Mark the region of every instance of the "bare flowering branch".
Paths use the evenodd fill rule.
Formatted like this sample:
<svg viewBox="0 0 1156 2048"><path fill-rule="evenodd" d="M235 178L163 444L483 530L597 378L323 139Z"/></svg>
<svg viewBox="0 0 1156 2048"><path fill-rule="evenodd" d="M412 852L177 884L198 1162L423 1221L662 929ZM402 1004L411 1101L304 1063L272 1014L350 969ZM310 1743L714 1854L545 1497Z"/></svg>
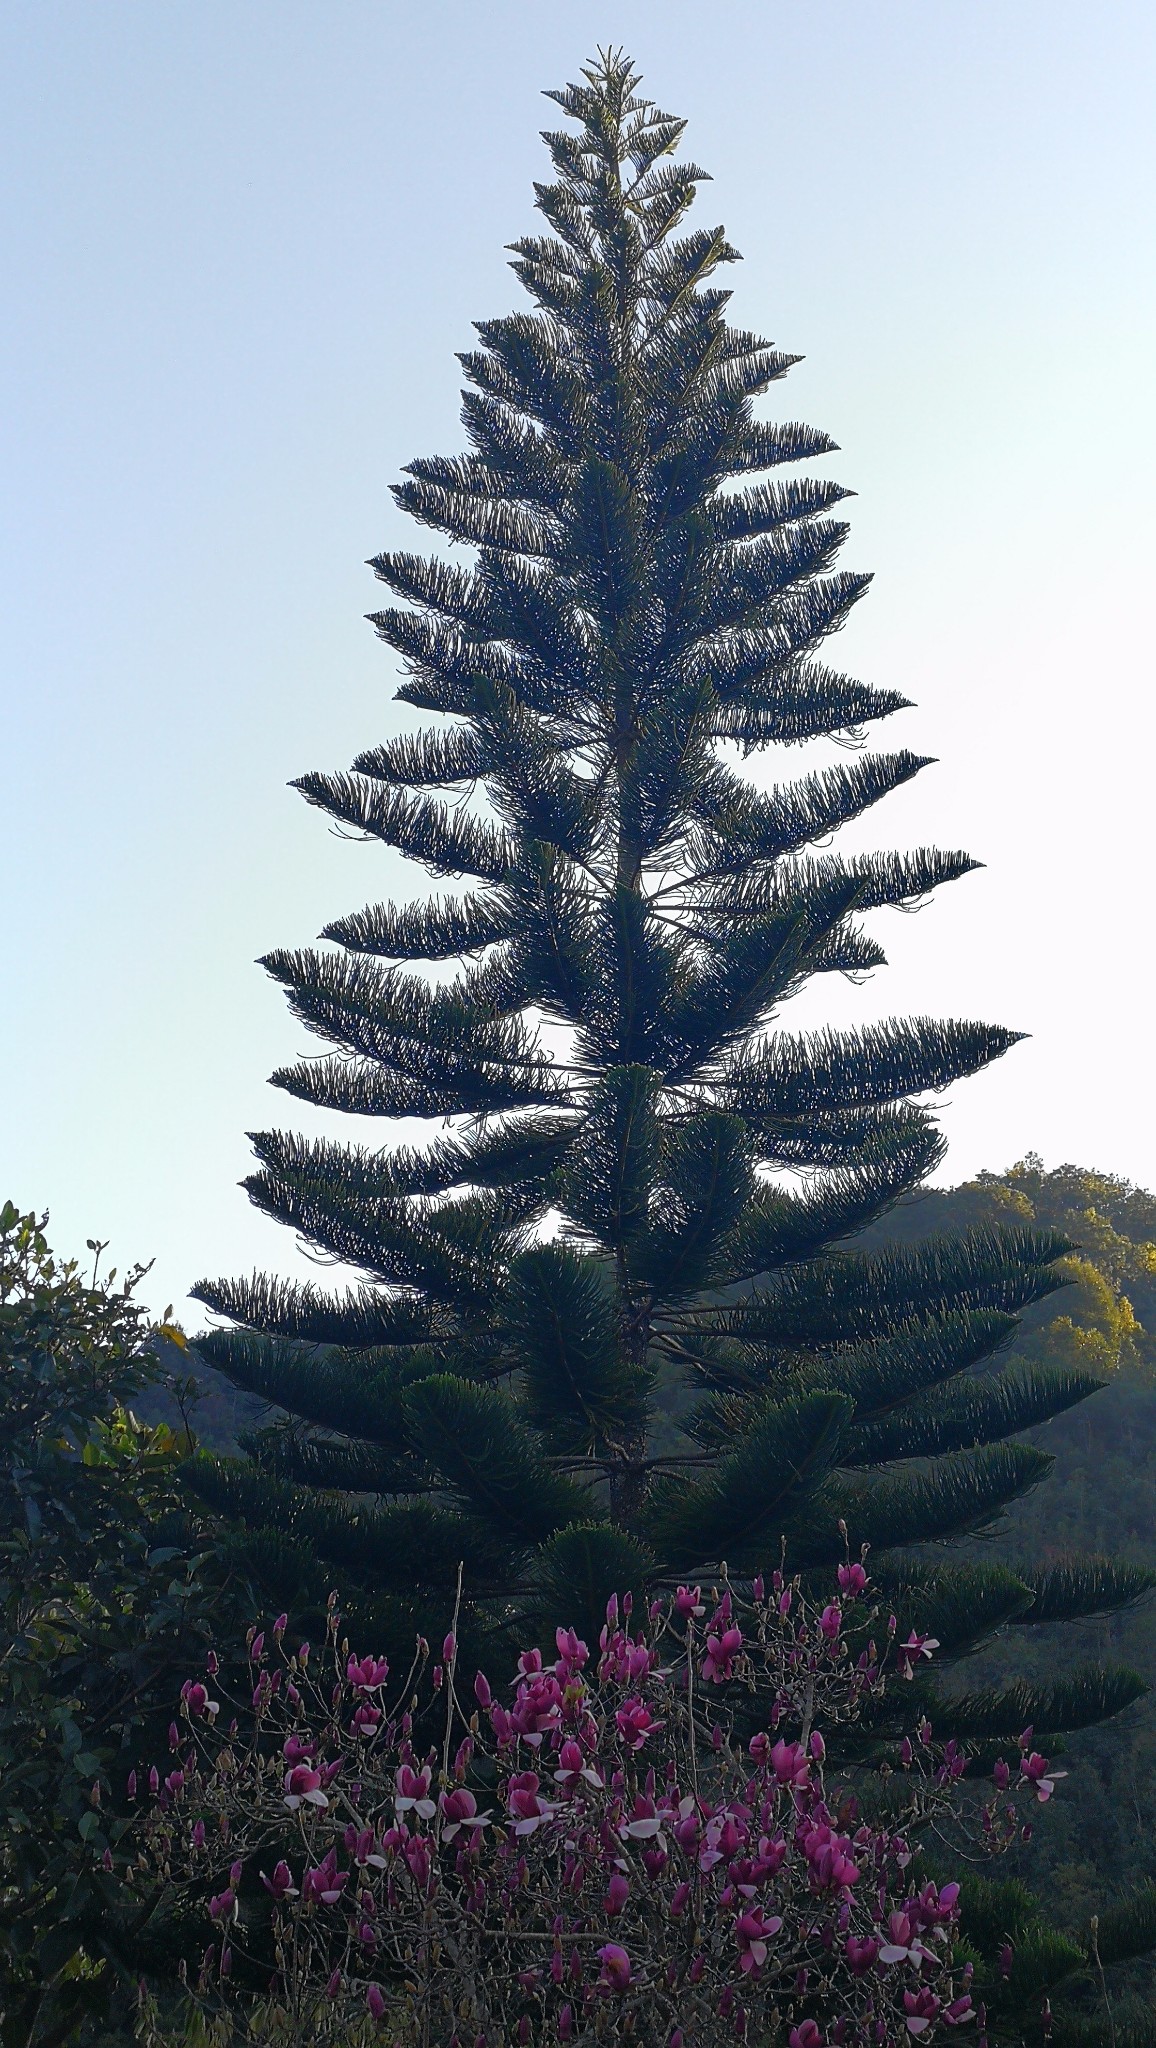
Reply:
<svg viewBox="0 0 1156 2048"><path fill-rule="evenodd" d="M184 1685L170 1771L153 1770L141 1828L144 1862L182 1906L204 1912L208 1940L195 1996L210 2016L292 2043L358 2040L366 2029L401 2048L480 2048L612 2040L675 2048L775 2038L795 2048L936 2039L975 2019L969 1968L952 1963L960 1888L919 1872L920 1841L926 1830L995 1854L1017 1828L1009 1765L996 1766L996 1798L967 1804L959 1745L936 1745L925 1721L855 1792L828 1764L824 1730L851 1729L931 1644L876 1645L866 1567L841 1566L836 1597L818 1604L779 1573L746 1596L685 1586L637 1620L629 1598L611 1600L597 1648L559 1628L552 1656L526 1649L508 1688L477 1674L469 1713L456 1695L457 1641L452 1628L432 1669L424 1646L394 1697L387 1660L349 1650L332 1600L324 1653L286 1650L283 1620L250 1638L252 1693L226 1703L216 1669ZM1019 1783L1043 1799L1058 1776L1023 1737Z"/></svg>

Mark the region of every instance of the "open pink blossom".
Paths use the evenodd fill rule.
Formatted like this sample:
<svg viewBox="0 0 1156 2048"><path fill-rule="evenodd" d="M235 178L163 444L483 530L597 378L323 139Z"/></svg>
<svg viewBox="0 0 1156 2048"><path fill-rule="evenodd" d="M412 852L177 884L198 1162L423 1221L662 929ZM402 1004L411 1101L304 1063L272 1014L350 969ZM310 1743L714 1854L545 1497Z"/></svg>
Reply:
<svg viewBox="0 0 1156 2048"><path fill-rule="evenodd" d="M336 1850L330 1849L321 1863L307 1870L302 1877L301 1894L304 1904L316 1903L330 1906L338 1904L350 1873L337 1870Z"/></svg>
<svg viewBox="0 0 1156 2048"><path fill-rule="evenodd" d="M636 1696L626 1699L615 1715L615 1724L626 1746L633 1751L639 1750L650 1736L660 1730L666 1724L652 1716L649 1708L641 1698Z"/></svg>
<svg viewBox="0 0 1156 2048"><path fill-rule="evenodd" d="M674 1602L675 1612L682 1618L699 1618L706 1612L701 1596L701 1589L698 1585L692 1588L684 1585L678 1587Z"/></svg>
<svg viewBox="0 0 1156 2048"><path fill-rule="evenodd" d="M477 1830L487 1827L492 1816L491 1810L479 1815L475 1795L467 1787L458 1787L441 1795L441 1806L443 1817L442 1839L451 1843L462 1829Z"/></svg>
<svg viewBox="0 0 1156 2048"><path fill-rule="evenodd" d="M913 1679L915 1669L920 1660L930 1660L935 1650L940 1647L938 1639L921 1635L913 1628L906 1641L898 1647L898 1661L900 1674L905 1680Z"/></svg>
<svg viewBox="0 0 1156 2048"><path fill-rule="evenodd" d="M783 1922L780 1915L767 1916L754 1909L750 1909L738 1917L735 1926L735 1936L739 1954L740 1968L745 1974L758 1975L766 1963L769 1941L782 1930Z"/></svg>
<svg viewBox="0 0 1156 2048"><path fill-rule="evenodd" d="M942 2001L928 1986L922 1986L916 1991L904 1992L905 2027L912 2036L917 2038L928 2030L941 2011Z"/></svg>
<svg viewBox="0 0 1156 2048"><path fill-rule="evenodd" d="M297 1764L286 1773L284 1779L284 1804L291 1810L296 1810L305 1804L325 1809L329 1803L326 1793L322 1789L321 1773L305 1764Z"/></svg>
<svg viewBox="0 0 1156 2048"><path fill-rule="evenodd" d="M432 1819L436 1811L436 1804L430 1796L432 1773L428 1765L418 1771L403 1763L395 1773L395 1810L400 1815L412 1810L423 1819Z"/></svg>
<svg viewBox="0 0 1156 2048"><path fill-rule="evenodd" d="M553 1815L557 1808L540 1795L540 1777L534 1772L524 1772L511 1778L506 1789L507 1809L515 1822L514 1833L519 1836L531 1835L544 1820Z"/></svg>
<svg viewBox="0 0 1156 2048"><path fill-rule="evenodd" d="M554 1773L555 1781L567 1792L573 1791L581 1782L597 1790L604 1790L605 1782L604 1774L590 1761L589 1755L577 1740L570 1738L563 1743L558 1754L558 1767Z"/></svg>
<svg viewBox="0 0 1156 2048"><path fill-rule="evenodd" d="M734 1664L743 1647L743 1637L741 1631L735 1624L720 1633L708 1634L702 1672L705 1681L717 1684L727 1682L733 1677Z"/></svg>
<svg viewBox="0 0 1156 2048"><path fill-rule="evenodd" d="M631 1962L626 1950L618 1944L611 1943L603 1946L597 1951L600 1964L599 1984L617 1996L623 1996L629 1988L631 1977Z"/></svg>
<svg viewBox="0 0 1156 2048"><path fill-rule="evenodd" d="M347 1662L347 1677L350 1684L357 1690L371 1691L380 1689L386 1682L389 1672L389 1664L387 1659L375 1659L371 1655L358 1660L351 1656Z"/></svg>
<svg viewBox="0 0 1156 2048"><path fill-rule="evenodd" d="M788 1743L780 1739L771 1749L769 1761L777 1783L784 1786L803 1787L809 1782L811 1765L803 1746L798 1743Z"/></svg>
<svg viewBox="0 0 1156 2048"><path fill-rule="evenodd" d="M1056 1782L1068 1774L1064 1771L1054 1769L1042 1754L1033 1750L1021 1761L1021 1781L1031 1784L1040 1803L1045 1803L1052 1796Z"/></svg>

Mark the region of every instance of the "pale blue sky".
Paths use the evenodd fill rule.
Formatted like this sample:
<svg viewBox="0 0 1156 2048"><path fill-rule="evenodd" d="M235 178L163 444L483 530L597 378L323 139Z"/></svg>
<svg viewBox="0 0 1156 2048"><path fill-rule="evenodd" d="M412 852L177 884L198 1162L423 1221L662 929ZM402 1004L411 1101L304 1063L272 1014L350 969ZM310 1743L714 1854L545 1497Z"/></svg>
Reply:
<svg viewBox="0 0 1156 2048"><path fill-rule="evenodd" d="M340 842L284 784L304 768L340 766L393 727L391 658L361 619L376 597L364 557L408 534L386 490L407 458L459 447L455 351L470 343L470 323L516 302L502 246L529 227L546 87L563 83L601 40L624 41L662 104L691 118L690 149L715 174L699 215L724 221L747 260L734 276L736 317L808 357L783 389L782 408L835 434L834 473L858 491L846 561L878 576L839 652L848 666L919 701L887 735L943 760L874 815L873 842L965 844L989 865L917 917L883 922L894 968L806 1010L848 1019L913 1009L986 1017L1034 1034L989 1075L958 1087L945 1111L951 1180L1035 1149L1156 1182L1151 1066L1153 737L1151 648L1156 8L1059 0L637 0L549 5L371 0L10 0L0 16L0 417L4 891L0 1192L51 1209L61 1245L107 1236L120 1259L157 1256L151 1299L177 1303L197 1274L294 1263L293 1244L238 1193L249 1127L307 1116L263 1082L302 1042L253 958L398 885L392 856Z"/></svg>

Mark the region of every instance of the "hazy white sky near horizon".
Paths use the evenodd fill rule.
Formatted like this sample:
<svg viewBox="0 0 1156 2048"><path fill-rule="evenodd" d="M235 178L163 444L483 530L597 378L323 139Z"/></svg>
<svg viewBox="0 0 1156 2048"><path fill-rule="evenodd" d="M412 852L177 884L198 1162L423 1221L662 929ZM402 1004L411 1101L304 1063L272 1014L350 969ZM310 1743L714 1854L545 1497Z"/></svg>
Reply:
<svg viewBox="0 0 1156 2048"><path fill-rule="evenodd" d="M50 1209L61 1248L108 1237L118 1262L157 1257L148 1298L177 1305L198 1274L297 1264L289 1235L256 1216L239 1190L250 1127L310 1120L264 1078L306 1043L253 959L400 885L392 855L336 839L285 783L308 767L336 767L395 728L394 662L361 618L377 599L364 559L386 544L421 545L387 494L406 459L459 447L457 350L471 343L470 323L518 302L502 246L530 226L547 87L565 82L599 41L624 41L662 105L690 118L689 150L713 173L697 218L723 221L747 260L733 275L735 317L805 355L774 407L833 432L842 452L824 465L857 491L845 562L877 577L838 649L841 664L918 702L882 733L942 761L877 810L859 843L965 845L988 865L915 917L876 920L893 963L864 989L822 989L789 1023L924 1011L1006 1022L1033 1034L991 1072L957 1087L944 1111L950 1181L1036 1150L1156 1184L1156 1121L1151 1082L1153 385L1156 8L1059 0L619 0L553 5L273 0L10 0L0 19L1 470L0 633L4 863L0 1195Z"/></svg>

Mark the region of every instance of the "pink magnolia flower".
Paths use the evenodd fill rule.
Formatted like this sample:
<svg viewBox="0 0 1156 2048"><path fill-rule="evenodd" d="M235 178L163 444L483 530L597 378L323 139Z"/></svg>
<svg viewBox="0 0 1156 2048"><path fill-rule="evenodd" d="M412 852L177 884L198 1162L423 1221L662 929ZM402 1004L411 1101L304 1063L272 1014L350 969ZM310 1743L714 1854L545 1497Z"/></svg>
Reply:
<svg viewBox="0 0 1156 2048"><path fill-rule="evenodd" d="M733 1677L734 1662L742 1650L743 1640L741 1630L733 1624L720 1634L712 1633L707 1636L706 1655L703 1662L702 1675L707 1682L720 1683L729 1681Z"/></svg>
<svg viewBox="0 0 1156 2048"><path fill-rule="evenodd" d="M842 1613L838 1604L832 1603L824 1607L820 1619L820 1630L826 1640L833 1643L838 1637L842 1627Z"/></svg>
<svg viewBox="0 0 1156 2048"><path fill-rule="evenodd" d="M410 1765L402 1764L395 1774L395 1810L400 1815L411 1810L424 1819L432 1819L436 1811L436 1804L429 1796L432 1777L431 1768L427 1765L417 1772Z"/></svg>
<svg viewBox="0 0 1156 2048"><path fill-rule="evenodd" d="M599 1984L617 1996L623 1996L629 1987L631 1979L631 1962L626 1950L617 1944L609 1943L599 1949L598 1958L601 1966Z"/></svg>
<svg viewBox="0 0 1156 2048"><path fill-rule="evenodd" d="M519 1685L510 1718L514 1730L532 1747L539 1747L544 1733L558 1725L561 1718L562 1689L555 1672L534 1672ZM533 1656L540 1657L540 1652L532 1652Z"/></svg>
<svg viewBox="0 0 1156 2048"><path fill-rule="evenodd" d="M879 1956L881 1943L870 1937L860 1938L849 1934L846 1939L846 1954L854 1976L858 1978L863 1976L873 1967Z"/></svg>
<svg viewBox="0 0 1156 2048"><path fill-rule="evenodd" d="M852 1844L848 1838L837 1835L824 1823L809 1830L805 1835L803 1845L809 1867L812 1886L817 1890L844 1889L857 1882L861 1873L859 1868L850 1855Z"/></svg>
<svg viewBox="0 0 1156 2048"><path fill-rule="evenodd" d="M735 1924L735 1936L739 1952L740 1968L743 1972L757 1977L766 1963L768 1942L781 1930L783 1924L781 1916L766 1916L753 1908L741 1914Z"/></svg>
<svg viewBox="0 0 1156 2048"><path fill-rule="evenodd" d="M470 1790L463 1786L442 1794L441 1803L444 1822L443 1838L447 1843L453 1841L462 1829L479 1830L487 1826L491 1817L491 1811L479 1815L476 1798Z"/></svg>
<svg viewBox="0 0 1156 2048"><path fill-rule="evenodd" d="M381 1990L377 1984L371 1983L367 1989L366 1998L366 2005L372 2019L379 2022L383 2017L386 2010L386 2003Z"/></svg>
<svg viewBox="0 0 1156 2048"><path fill-rule="evenodd" d="M198 1682L186 1681L181 1690L181 1698L190 1717L195 1718L204 1716L212 1722L219 1711L219 1702L210 1698L206 1687Z"/></svg>
<svg viewBox="0 0 1156 2048"><path fill-rule="evenodd" d="M639 1750L650 1736L665 1725L663 1721L654 1719L643 1700L636 1696L627 1699L615 1715L616 1726L627 1747L633 1751Z"/></svg>
<svg viewBox="0 0 1156 2048"><path fill-rule="evenodd" d="M913 1678L916 1665L921 1660L930 1660L935 1650L940 1646L938 1639L921 1635L913 1628L907 1639L898 1649L899 1668L900 1674L904 1679L909 1680Z"/></svg>
<svg viewBox="0 0 1156 2048"><path fill-rule="evenodd" d="M589 1762L588 1756L577 1740L571 1738L563 1743L558 1755L558 1768L554 1774L555 1780L567 1792L573 1791L581 1780L597 1790L604 1789L605 1780L600 1771Z"/></svg>
<svg viewBox="0 0 1156 2048"><path fill-rule="evenodd" d="M637 1794L633 1801L630 1816L619 1824L618 1832L621 1837L636 1840L654 1840L665 1846L662 1832L664 1817L659 1811L653 1798L644 1794Z"/></svg>
<svg viewBox="0 0 1156 2048"><path fill-rule="evenodd" d="M923 1986L917 1991L904 1992L905 2023L908 2032L916 2038L926 2032L940 2012L942 2001L929 1987Z"/></svg>
<svg viewBox="0 0 1156 2048"><path fill-rule="evenodd" d="M260 1874L262 1884L276 1902L297 1896L297 1890L293 1882L292 1873L287 1863L282 1859L276 1864L271 1879L262 1870Z"/></svg>
<svg viewBox="0 0 1156 2048"><path fill-rule="evenodd" d="M858 1562L851 1562L838 1566L837 1581L841 1592L849 1599L855 1598L864 1591L868 1581L868 1576L864 1566Z"/></svg>
<svg viewBox="0 0 1156 2048"><path fill-rule="evenodd" d="M282 1753L287 1763L291 1765L311 1762L316 1753L316 1743L308 1736L302 1738L292 1732L283 1743Z"/></svg>
<svg viewBox="0 0 1156 2048"><path fill-rule="evenodd" d="M558 1661L555 1667L555 1675L564 1682L581 1671L587 1662L590 1654L587 1644L579 1638L574 1630L558 1627L555 1634Z"/></svg>
<svg viewBox="0 0 1156 2048"><path fill-rule="evenodd" d="M825 2048L817 2022L808 2018L792 2029L789 2036L789 2048Z"/></svg>
<svg viewBox="0 0 1156 2048"><path fill-rule="evenodd" d="M911 1908L925 1928L944 1927L952 1921L956 1914L960 1889L958 1882L953 1882L938 1888L930 1882L923 1887Z"/></svg>
<svg viewBox="0 0 1156 2048"><path fill-rule="evenodd" d="M512 1776L506 1789L507 1809L515 1821L514 1834L521 1836L534 1833L542 1821L553 1815L558 1809L540 1795L540 1779L535 1772L526 1772Z"/></svg>
<svg viewBox="0 0 1156 2048"><path fill-rule="evenodd" d="M215 1922L231 1920L235 1916L236 1898L233 1888L229 1885L219 1894L210 1899L208 1908L211 1919Z"/></svg>
<svg viewBox="0 0 1156 2048"><path fill-rule="evenodd" d="M389 1670L388 1660L367 1656L360 1660L350 1656L347 1662L347 1679L356 1690L371 1691L380 1689L387 1681Z"/></svg>
<svg viewBox="0 0 1156 2048"><path fill-rule="evenodd" d="M373 1827L367 1826L360 1830L351 1822L344 1830L343 1839L344 1846L359 1868L371 1867L378 1870L386 1869L386 1858L378 1852L378 1843Z"/></svg>
<svg viewBox="0 0 1156 2048"><path fill-rule="evenodd" d="M424 1892L428 1890L433 1866L431 1845L428 1837L419 1835L407 1838L403 1844L403 1856L411 1876L418 1888Z"/></svg>
<svg viewBox="0 0 1156 2048"><path fill-rule="evenodd" d="M801 1787L810 1782L810 1763L802 1745L798 1743L789 1744L781 1739L771 1748L769 1761L777 1783L784 1786Z"/></svg>
<svg viewBox="0 0 1156 2048"><path fill-rule="evenodd" d="M1038 1801L1043 1804L1050 1798L1055 1788L1055 1783L1066 1776L1067 1772L1053 1769L1048 1760L1038 1752L1032 1751L1021 1760L1020 1782L1030 1784L1034 1787Z"/></svg>
<svg viewBox="0 0 1156 2048"><path fill-rule="evenodd" d="M301 1893L304 1904L334 1905L340 1902L342 1892L348 1880L349 1873L337 1870L336 1850L330 1849L323 1861L305 1872L302 1880Z"/></svg>
<svg viewBox="0 0 1156 2048"><path fill-rule="evenodd" d="M889 1966L905 1961L913 1962L917 1969L930 1955L930 1951L918 1939L909 1914L895 1909L889 1915L887 1925L888 1940L879 1948L879 1961Z"/></svg>
<svg viewBox="0 0 1156 2048"><path fill-rule="evenodd" d="M604 1909L610 1917L616 1917L623 1909L629 1896L629 1881L623 1873L615 1872L610 1879L604 1901Z"/></svg>
<svg viewBox="0 0 1156 2048"><path fill-rule="evenodd" d="M701 1597L701 1587L690 1588L684 1585L678 1587L674 1602L675 1611L681 1618L699 1618L706 1612Z"/></svg>
<svg viewBox="0 0 1156 2048"><path fill-rule="evenodd" d="M284 1779L284 1804L291 1810L296 1810L305 1804L325 1809L329 1804L327 1796L321 1788L321 1773L305 1764L297 1764L286 1773Z"/></svg>

